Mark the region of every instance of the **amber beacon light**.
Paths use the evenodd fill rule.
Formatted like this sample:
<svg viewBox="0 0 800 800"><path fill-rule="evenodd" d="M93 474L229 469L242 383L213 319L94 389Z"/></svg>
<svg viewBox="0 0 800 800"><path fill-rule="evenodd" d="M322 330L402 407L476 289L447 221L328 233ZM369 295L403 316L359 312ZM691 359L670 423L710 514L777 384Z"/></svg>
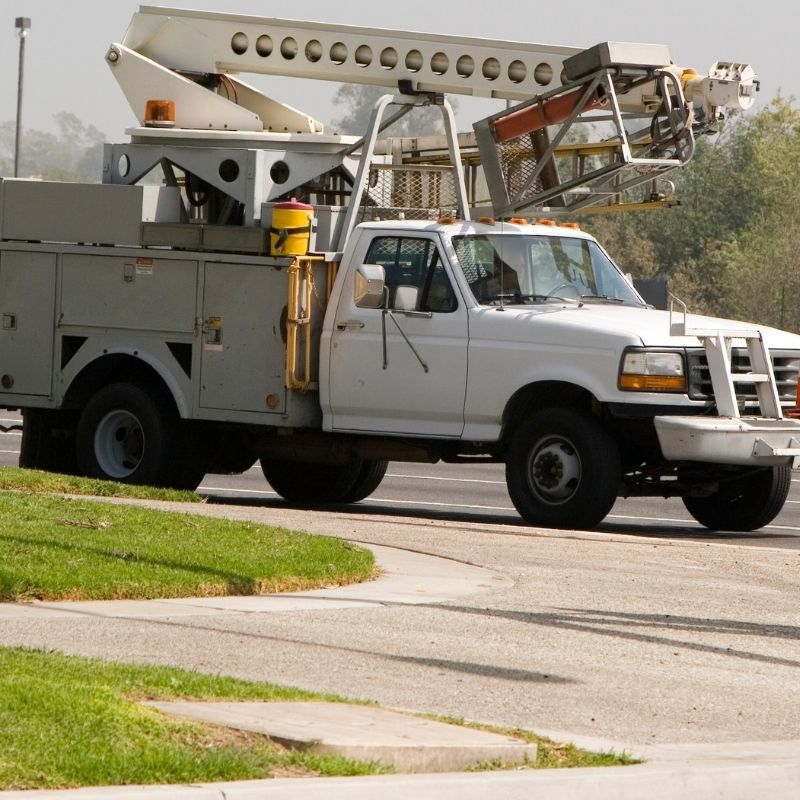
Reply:
<svg viewBox="0 0 800 800"><path fill-rule="evenodd" d="M144 124L149 127L175 127L175 105L174 101L166 99L151 99L146 102Z"/></svg>

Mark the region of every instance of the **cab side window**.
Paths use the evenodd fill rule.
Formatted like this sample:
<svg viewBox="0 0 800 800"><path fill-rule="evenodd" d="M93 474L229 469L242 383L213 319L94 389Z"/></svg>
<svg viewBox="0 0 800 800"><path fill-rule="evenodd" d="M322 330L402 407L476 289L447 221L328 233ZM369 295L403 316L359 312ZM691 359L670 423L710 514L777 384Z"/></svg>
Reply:
<svg viewBox="0 0 800 800"><path fill-rule="evenodd" d="M365 263L382 265L385 271L389 308L397 310L448 313L457 309L457 301L434 240L426 238L385 236L374 239L369 248Z"/></svg>

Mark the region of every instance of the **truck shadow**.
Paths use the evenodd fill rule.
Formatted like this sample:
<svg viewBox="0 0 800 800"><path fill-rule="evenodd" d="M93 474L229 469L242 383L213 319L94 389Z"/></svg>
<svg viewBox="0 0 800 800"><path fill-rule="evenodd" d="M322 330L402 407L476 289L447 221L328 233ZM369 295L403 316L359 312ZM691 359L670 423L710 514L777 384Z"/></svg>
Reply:
<svg viewBox="0 0 800 800"><path fill-rule="evenodd" d="M258 508L284 508L345 514L355 518L384 517L389 516L402 521L398 524L413 524L414 520L432 521L460 525L471 531L475 525L482 526L491 525L507 529L491 531L500 535L535 535L542 532L563 536L568 536L575 531L535 527L514 516L488 513L435 510L423 507L396 507L389 504L370 504L369 500L362 503L318 506L291 504L278 498L244 498L202 493L208 504ZM590 532L598 533L621 534L635 537L671 539L683 541L745 543L771 542L797 539L798 535L764 529L752 532L711 531L688 521L684 524L622 522L606 521Z"/></svg>

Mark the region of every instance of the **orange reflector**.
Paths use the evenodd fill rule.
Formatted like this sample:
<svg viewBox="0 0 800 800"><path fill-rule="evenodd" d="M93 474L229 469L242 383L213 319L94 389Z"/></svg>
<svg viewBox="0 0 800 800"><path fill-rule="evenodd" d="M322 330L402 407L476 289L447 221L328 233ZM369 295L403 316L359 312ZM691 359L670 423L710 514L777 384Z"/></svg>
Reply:
<svg viewBox="0 0 800 800"><path fill-rule="evenodd" d="M175 101L163 99L151 99L146 102L144 125L150 127L175 127Z"/></svg>
<svg viewBox="0 0 800 800"><path fill-rule="evenodd" d="M670 391L681 392L686 391L686 381L684 376L680 375L652 375L630 374L622 374L619 379L619 388L625 390L648 391Z"/></svg>
<svg viewBox="0 0 800 800"><path fill-rule="evenodd" d="M796 390L796 403L795 407L789 408L784 410L785 416L789 418L800 419L800 376L798 379Z"/></svg>

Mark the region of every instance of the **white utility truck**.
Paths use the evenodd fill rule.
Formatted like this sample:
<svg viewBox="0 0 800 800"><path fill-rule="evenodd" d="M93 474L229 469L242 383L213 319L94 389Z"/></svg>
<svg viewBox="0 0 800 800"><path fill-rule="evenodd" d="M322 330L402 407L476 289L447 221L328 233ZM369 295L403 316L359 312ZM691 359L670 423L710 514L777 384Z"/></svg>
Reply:
<svg viewBox="0 0 800 800"><path fill-rule="evenodd" d="M796 405L800 336L772 329L649 308L599 244L570 221L580 211L623 203L641 188L645 204L664 203L662 176L690 160L696 135L712 129L724 108L748 108L757 83L748 65L718 61L707 76L674 66L665 47L608 42L586 50L142 6L121 43L111 45L105 57L139 120L127 143L106 146L102 183L85 185L10 179L0 183L0 407L23 410L21 465L155 485L195 487L206 472L242 472L258 459L272 488L292 503L351 503L367 497L380 483L388 461L505 462L509 494L522 517L537 525L583 528L598 525L619 495L680 496L695 519L707 527L742 530L763 527L781 510L800 448L800 422L784 417L784 407ZM269 99L233 76L245 71L398 87L377 103L364 137L328 134L309 116ZM519 103L457 135L446 92L500 98ZM403 113L428 105L441 107L445 136L381 140L378 135ZM611 129L599 142L566 135L585 120ZM491 199L489 212L475 210L483 190Z"/></svg>

